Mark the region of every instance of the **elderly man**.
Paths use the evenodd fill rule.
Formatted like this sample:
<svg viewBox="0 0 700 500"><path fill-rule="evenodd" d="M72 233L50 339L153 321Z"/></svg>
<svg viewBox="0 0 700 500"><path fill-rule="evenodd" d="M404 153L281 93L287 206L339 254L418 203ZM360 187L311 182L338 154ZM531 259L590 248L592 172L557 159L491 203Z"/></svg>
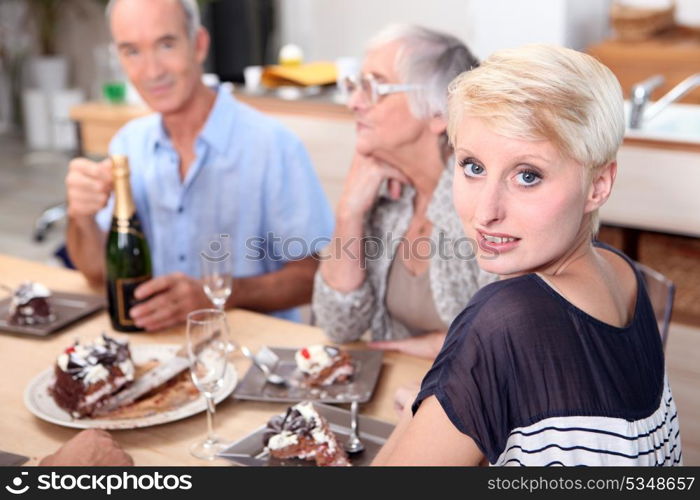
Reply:
<svg viewBox="0 0 700 500"><path fill-rule="evenodd" d="M209 34L200 24L196 0L111 0L107 13L113 39L126 75L150 108L158 113L129 122L112 140L109 153L129 156L133 197L151 248L155 278L138 286L134 295L142 301L129 312L136 325L151 331L181 323L190 310L211 306L198 279L200 271L200 253L212 246L212 235L229 235L234 262L234 287L226 307L239 307L271 313L289 319L297 318L296 306L309 302L317 263L313 256L328 240L333 224L330 210L302 143L280 124L242 104L225 91L214 92L201 83L202 65L210 44ZM68 196L68 249L73 262L91 283L102 283L105 277L104 246L112 210L110 162L95 163L81 158L71 161L66 181Z"/></svg>

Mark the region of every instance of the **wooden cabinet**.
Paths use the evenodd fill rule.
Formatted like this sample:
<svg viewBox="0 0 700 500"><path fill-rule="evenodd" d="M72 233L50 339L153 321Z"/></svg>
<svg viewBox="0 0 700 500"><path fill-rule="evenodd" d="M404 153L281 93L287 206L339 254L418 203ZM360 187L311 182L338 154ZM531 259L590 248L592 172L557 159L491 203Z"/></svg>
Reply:
<svg viewBox="0 0 700 500"><path fill-rule="evenodd" d="M700 35L696 32L681 28L676 28L646 41L634 42L624 42L613 40L606 41L588 48L587 52L595 57L612 70L618 78L627 98L634 84L656 74L663 74L667 81L653 93L652 100L656 100L685 78L700 71ZM686 96L681 102L700 104L700 87Z"/></svg>
<svg viewBox="0 0 700 500"><path fill-rule="evenodd" d="M602 223L624 227L675 234L700 238L700 198L697 194L700 183L700 153L689 151L678 151L661 148L653 148L623 145L618 154L618 170L614 188L609 200L600 210Z"/></svg>
<svg viewBox="0 0 700 500"><path fill-rule="evenodd" d="M75 106L71 109L70 118L78 124L79 148L80 155L103 156L107 155L109 143L118 130L131 120L150 113L149 109L142 106L120 105L113 105L101 102L89 102Z"/></svg>

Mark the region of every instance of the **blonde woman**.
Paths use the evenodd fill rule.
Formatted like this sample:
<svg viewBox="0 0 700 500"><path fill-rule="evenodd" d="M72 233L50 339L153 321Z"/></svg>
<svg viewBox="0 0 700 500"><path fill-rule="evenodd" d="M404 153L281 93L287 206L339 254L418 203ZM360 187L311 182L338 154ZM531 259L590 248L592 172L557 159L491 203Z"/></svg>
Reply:
<svg viewBox="0 0 700 500"><path fill-rule="evenodd" d="M466 233L480 242L479 266L500 276L502 280L484 287L451 325L446 342L425 379L411 411L405 411L400 424L375 461L379 464L475 465L487 462L493 465L681 465L682 457L677 412L665 373L663 353L656 321L642 279L626 256L592 239L597 230L597 211L609 198L617 170L616 154L623 137L623 99L618 81L606 67L587 55L563 48L537 45L494 53L480 68L460 76L450 85L448 133L455 147L454 202Z"/></svg>

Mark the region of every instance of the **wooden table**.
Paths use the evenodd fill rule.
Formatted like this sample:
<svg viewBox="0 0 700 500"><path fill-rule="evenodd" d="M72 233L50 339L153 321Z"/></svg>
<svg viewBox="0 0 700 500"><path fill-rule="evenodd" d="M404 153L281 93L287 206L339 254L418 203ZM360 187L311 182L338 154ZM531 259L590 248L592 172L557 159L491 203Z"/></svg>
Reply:
<svg viewBox="0 0 700 500"><path fill-rule="evenodd" d="M0 364L2 368L0 380L0 450L31 456L33 464L79 432L43 421L31 414L22 401L24 390L33 377L53 364L57 355L78 336L85 339L93 338L103 331L112 332L107 314L103 312L47 338L34 338L0 333ZM150 466L181 465L206 465L210 463L190 456L188 449L191 443L203 438L206 433L205 412L183 420L148 428L113 432L117 439L138 465ZM246 311L234 310L228 314L234 340L255 350L264 345L297 347L305 344L325 342L324 335L319 328L293 323ZM361 413L396 423L397 417L392 407L392 397L396 388L403 384L420 379L431 365L426 361L400 354L390 353L385 355L383 368L375 394L370 402L361 406ZM80 274L74 271L49 267L33 262L0 255L0 273L2 283L13 287L27 279L38 281L55 290L82 293L99 293L99 290L91 290ZM233 440L242 437L265 423L274 414L280 412L287 406L283 404L240 401L229 398L217 406L216 429L220 436ZM153 343L180 344L184 341L184 326L162 332L131 334L128 338L133 345ZM238 353L232 358L240 378L247 370L249 362ZM226 465L226 461L214 461L218 465Z"/></svg>

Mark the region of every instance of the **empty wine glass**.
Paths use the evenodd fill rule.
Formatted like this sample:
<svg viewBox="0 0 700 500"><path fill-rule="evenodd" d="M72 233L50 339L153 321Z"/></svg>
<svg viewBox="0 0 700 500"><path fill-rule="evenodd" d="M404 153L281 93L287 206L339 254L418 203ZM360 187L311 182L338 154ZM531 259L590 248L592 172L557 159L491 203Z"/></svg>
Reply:
<svg viewBox="0 0 700 500"><path fill-rule="evenodd" d="M227 443L214 434L215 394L223 385L227 367L227 359L229 352L229 339L225 313L216 309L193 310L187 317L187 326L186 330L188 353L190 361L190 372L193 383L205 398L207 406L207 436L205 440L193 444L190 448L191 454L198 458L210 460L216 458L217 453L223 450Z"/></svg>
<svg viewBox="0 0 700 500"><path fill-rule="evenodd" d="M201 258L201 276L204 289L205 292L216 308L223 311L227 300L232 293L233 279L233 261L230 249L229 240L229 235L222 234L211 239L208 243L208 248L200 254Z"/></svg>
<svg viewBox="0 0 700 500"><path fill-rule="evenodd" d="M206 250L200 253L201 261L201 276L204 290L207 296L218 310L224 311L226 303L232 292L233 284L233 260L229 242L230 238L228 234L220 234L209 238ZM227 349L229 353L234 352L236 347L234 343L229 342Z"/></svg>

